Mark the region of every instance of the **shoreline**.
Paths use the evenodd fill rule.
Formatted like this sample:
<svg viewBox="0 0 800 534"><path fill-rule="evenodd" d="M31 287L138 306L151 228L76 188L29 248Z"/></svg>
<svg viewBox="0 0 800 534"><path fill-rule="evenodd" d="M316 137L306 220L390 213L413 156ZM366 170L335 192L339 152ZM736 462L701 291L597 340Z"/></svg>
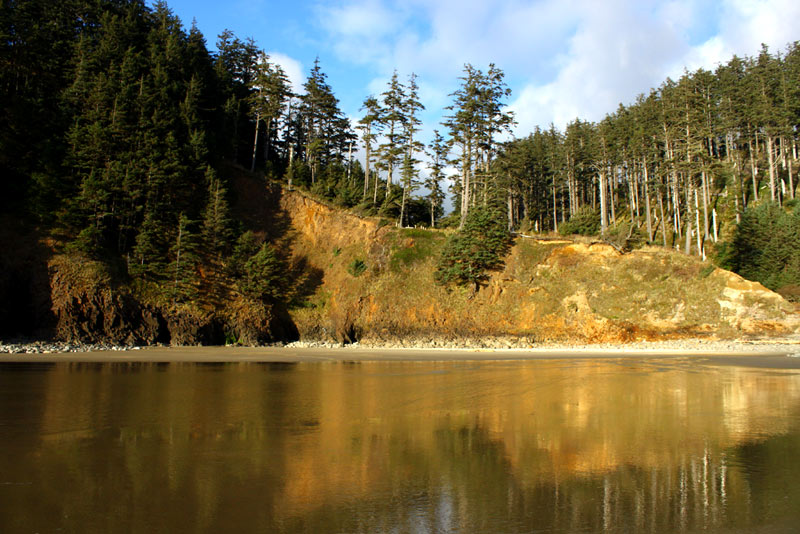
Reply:
<svg viewBox="0 0 800 534"><path fill-rule="evenodd" d="M42 363L75 362L112 363L116 362L165 363L205 363L248 362L276 363L367 362L422 362L572 360L601 359L676 359L685 358L724 365L734 365L788 369L800 369L800 339L713 341L693 339L666 341L587 345L546 344L524 348L437 347L403 347L320 344L316 343L296 343L280 346L247 347L241 346L186 346L178 347L160 346L138 347L52 343L0 344L0 363Z"/></svg>

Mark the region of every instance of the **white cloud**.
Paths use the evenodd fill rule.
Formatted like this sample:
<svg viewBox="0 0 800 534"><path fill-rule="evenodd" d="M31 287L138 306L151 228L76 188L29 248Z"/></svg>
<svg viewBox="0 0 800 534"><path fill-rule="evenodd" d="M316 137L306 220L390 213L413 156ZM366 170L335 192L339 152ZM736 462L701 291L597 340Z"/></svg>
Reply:
<svg viewBox="0 0 800 534"><path fill-rule="evenodd" d="M280 65L288 77L292 86L292 90L296 93L302 92L302 88L306 78L304 72L302 65L299 61L287 55L277 52L269 52L270 62Z"/></svg>
<svg viewBox="0 0 800 534"><path fill-rule="evenodd" d="M800 3L784 0L753 2L729 0L716 5L717 20L708 20L710 6L695 2L677 1L652 5L650 10L629 1L595 3L589 0L582 2L580 19L555 77L549 80L530 79L522 88L513 104L519 124L517 132L524 135L538 125L544 128L552 121L560 128L576 117L596 121L616 109L619 103L630 104L636 95L657 87L668 77L679 78L685 69L692 71L701 67L712 70L735 54L756 55L763 41L775 51L792 40L796 24L800 17ZM693 45L697 34L708 34Z"/></svg>
<svg viewBox="0 0 800 534"><path fill-rule="evenodd" d="M395 67L403 77L412 71L418 73L423 102L429 108L425 117L435 117L449 101L448 94L455 90L465 62L485 70L491 61L504 70L508 84L514 90L512 106L518 122L517 133L524 136L536 126L545 128L552 122L561 129L573 118L597 121L621 104L631 104L637 95L658 87L668 77L680 77L685 69L714 68L734 55L756 55L763 41L775 52L796 38L800 11L798 0L551 0L438 0L345 0L332 8L324 7L317 11L324 38L341 62L368 68L370 82L363 87L364 94L380 94ZM428 132L437 126L425 124Z"/></svg>

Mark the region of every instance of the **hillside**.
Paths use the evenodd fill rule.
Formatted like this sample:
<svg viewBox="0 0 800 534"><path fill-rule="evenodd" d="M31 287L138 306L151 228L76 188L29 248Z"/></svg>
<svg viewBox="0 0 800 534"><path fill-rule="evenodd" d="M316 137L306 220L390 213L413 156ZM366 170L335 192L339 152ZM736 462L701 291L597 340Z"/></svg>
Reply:
<svg viewBox="0 0 800 534"><path fill-rule="evenodd" d="M105 265L75 254L60 253L52 238L40 240L36 248L19 244L33 236L17 237L16 244L6 244L27 253L4 257L5 336L16 333L10 327L28 325L24 335L74 341L138 344L166 343L176 345L302 341L400 345L521 347L544 343L595 343L686 338L732 339L800 334L800 317L795 306L763 286L688 255L658 247L648 247L624 254L609 245L583 238L567 239L516 237L502 270L494 272L481 289L437 286L432 273L451 230L399 229L379 218L362 217L317 200L307 194L235 169L230 178L236 202L233 207L252 232L273 243L287 259L289 302L257 302L242 296L224 276L201 271L200 295L193 303L175 305L151 297L146 287L116 277Z"/></svg>
<svg viewBox="0 0 800 534"><path fill-rule="evenodd" d="M281 206L295 231L292 253L319 273L318 284L303 305L288 310L303 339L434 345L457 343L480 345L515 346L550 342L591 343L702 337L729 339L745 336L784 335L799 331L800 319L793 306L771 290L693 257L655 246L623 254L607 244L517 237L503 269L492 274L488 284L477 292L463 288L447 289L434 283L433 274L438 254L449 234L445 231L381 227L379 220L356 217L318 202L297 191L283 191ZM361 262L365 267L360 275L353 267Z"/></svg>

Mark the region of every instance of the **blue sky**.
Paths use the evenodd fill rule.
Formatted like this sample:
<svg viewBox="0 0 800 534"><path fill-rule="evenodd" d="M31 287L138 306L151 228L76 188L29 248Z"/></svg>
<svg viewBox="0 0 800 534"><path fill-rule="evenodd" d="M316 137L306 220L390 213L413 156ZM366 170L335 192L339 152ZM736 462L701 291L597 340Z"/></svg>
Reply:
<svg viewBox="0 0 800 534"><path fill-rule="evenodd" d="M796 0L419 0L340 0L325 2L317 0L231 0L227 3L205 0L172 0L167 3L188 28L194 17L212 49L219 33L227 27L241 38L251 37L277 62L282 64L299 89L317 55L344 112L354 120L361 115L359 109L366 95L381 93L395 68L404 80L413 70L419 77L427 135L437 126L466 62L485 71L491 61L504 71L512 94L509 102L518 122L515 133L523 137L537 125L545 128L552 122L561 129L573 118L597 121L621 103L630 104L638 94L657 86L668 76L679 77L685 69L712 68L735 55L756 55L762 42L779 51L788 43L800 39L800 3Z"/></svg>

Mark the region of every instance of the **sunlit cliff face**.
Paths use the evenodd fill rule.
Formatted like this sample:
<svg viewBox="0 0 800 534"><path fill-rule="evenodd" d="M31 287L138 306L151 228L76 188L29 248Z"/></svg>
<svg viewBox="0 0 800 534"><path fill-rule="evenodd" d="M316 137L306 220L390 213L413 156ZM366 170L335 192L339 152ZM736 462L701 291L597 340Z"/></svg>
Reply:
<svg viewBox="0 0 800 534"><path fill-rule="evenodd" d="M291 229L294 262L314 268L317 282L304 305L289 310L303 339L341 340L340 330L357 330L360 341L370 343L469 340L479 343L494 337L528 346L530 342L604 343L714 335L720 338L737 338L743 335L784 335L800 330L800 317L779 295L722 269L711 270L697 259L658 247L648 247L623 254L608 244L518 238L504 260L504 268L490 273L483 287L475 294L435 284L434 272L448 233L410 229L400 230L375 218L364 218L322 204L297 191L282 190L279 207ZM356 259L368 267L363 275L353 276L347 266Z"/></svg>
<svg viewBox="0 0 800 534"><path fill-rule="evenodd" d="M172 364L161 369L109 366L77 372L61 365L50 370L42 392L39 439L28 445L40 459L37 476L58 480L53 489L71 484L96 485L110 477L101 492L113 487L144 507L155 484L163 502L186 499L201 506L209 526L235 494L237 506L260 506L268 520L314 522L342 521L362 505L391 523L391 510L412 497L428 503L425 513L441 520L442 506L466 528L479 509L534 508L554 526L598 526L634 518L643 527L656 512L659 528L708 526L751 509L753 481L741 471L744 451L784 434L796 435L800 403L800 376L779 371L766 372L734 367L703 367L683 360L549 361L545 362L437 363L374 363L280 366L232 364L213 369ZM65 505L89 507L80 494L68 494ZM100 466L103 477L85 475Z"/></svg>

